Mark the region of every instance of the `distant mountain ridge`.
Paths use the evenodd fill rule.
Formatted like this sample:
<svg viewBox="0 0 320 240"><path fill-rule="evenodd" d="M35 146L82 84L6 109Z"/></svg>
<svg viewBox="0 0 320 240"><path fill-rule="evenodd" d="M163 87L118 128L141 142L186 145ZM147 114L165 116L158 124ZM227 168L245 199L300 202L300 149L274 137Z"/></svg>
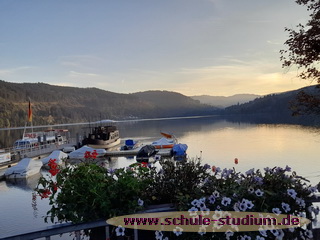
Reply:
<svg viewBox="0 0 320 240"><path fill-rule="evenodd" d="M245 103L253 100L259 97L261 97L261 95L249 94L238 94L231 96L227 97L223 96L214 96L206 95L192 96L190 97L196 100L199 100L201 103L206 104L220 108L225 108L233 105Z"/></svg>
<svg viewBox="0 0 320 240"><path fill-rule="evenodd" d="M211 106L203 104L196 100L178 93L166 91L151 91L129 94L124 94L116 93L95 88L88 88L66 87L51 85L43 83L11 83L0 80L0 127L11 127L24 126L27 118L28 100L31 98L33 114L33 125L42 125L68 123L95 121L103 119L124 119L145 118L168 117L177 117L195 115L210 115L216 109Z"/></svg>
<svg viewBox="0 0 320 240"><path fill-rule="evenodd" d="M320 93L318 88L315 86L311 86L291 91L280 93L271 94L257 98L247 103L231 106L224 109L223 114L231 116L241 116L242 119L246 117L259 117L259 121L266 123L276 121L284 123L295 123L299 124L303 123L312 124L319 124L318 116L312 115L293 116L293 109L297 103L296 97L299 92L303 91L306 93L319 96Z"/></svg>

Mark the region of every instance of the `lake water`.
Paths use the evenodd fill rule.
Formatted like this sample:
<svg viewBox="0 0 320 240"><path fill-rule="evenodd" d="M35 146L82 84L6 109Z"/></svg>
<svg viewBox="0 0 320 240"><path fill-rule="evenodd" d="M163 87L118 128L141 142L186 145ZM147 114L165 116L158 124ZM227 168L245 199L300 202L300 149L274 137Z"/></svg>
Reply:
<svg viewBox="0 0 320 240"><path fill-rule="evenodd" d="M151 121L121 122L117 123L122 139L132 138L147 142L160 138L160 131L172 132L177 137L180 143L186 143L189 147L187 152L190 158L201 158L202 162L225 168L235 167L237 171L244 172L251 168L260 169L277 166L284 167L288 165L299 174L310 180L312 184L317 184L320 180L320 163L319 159L320 147L320 129L316 127L278 124L256 124L228 121L218 117L206 117L204 118L170 119L160 119ZM43 217L49 208L47 200L37 199L36 209L33 208L32 191L37 182L37 177L26 182L14 183L4 181L0 182L0 204L1 208L0 229L0 238L8 235L27 231L50 225L44 223ZM2 130L0 132L1 142L9 145L21 135L21 130ZM120 158L110 161L110 167L115 168L127 166L136 161L133 159ZM72 134L89 131L82 126L67 126ZM239 158L239 164L234 165L234 158Z"/></svg>

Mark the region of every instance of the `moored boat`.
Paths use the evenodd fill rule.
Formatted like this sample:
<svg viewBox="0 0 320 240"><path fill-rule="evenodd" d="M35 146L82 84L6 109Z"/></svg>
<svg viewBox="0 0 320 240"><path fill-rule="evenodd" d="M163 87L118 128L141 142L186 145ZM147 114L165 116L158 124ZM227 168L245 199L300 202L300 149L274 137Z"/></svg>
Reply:
<svg viewBox="0 0 320 240"><path fill-rule="evenodd" d="M137 143L139 142L132 139L127 139L126 141L125 139L124 145L120 147L122 148L119 150L130 150L135 149L137 148L139 144Z"/></svg>
<svg viewBox="0 0 320 240"><path fill-rule="evenodd" d="M44 168L49 168L48 164L51 158L52 159L56 159L56 163L59 165L60 165L64 162L62 161L68 158L68 154L63 152L59 150L54 150L50 155L46 157L41 160Z"/></svg>
<svg viewBox="0 0 320 240"><path fill-rule="evenodd" d="M108 125L110 126L101 126L92 128L91 131L86 138L82 141L82 145L86 145L93 148L99 148L108 149L116 146L120 144L120 140L119 131L118 131L116 126L112 126Z"/></svg>
<svg viewBox="0 0 320 240"><path fill-rule="evenodd" d="M96 151L97 155L97 158L104 157L106 155L107 151L104 149L96 149L88 146L84 146L70 153L69 154L68 158L71 159L78 159L82 160L85 159L86 152L88 152L93 153L91 152Z"/></svg>
<svg viewBox="0 0 320 240"><path fill-rule="evenodd" d="M136 161L139 162L149 162L149 158L153 156L158 153L159 149L158 151L153 145L146 145L142 147L141 148L138 152L136 157Z"/></svg>
<svg viewBox="0 0 320 240"><path fill-rule="evenodd" d="M41 162L33 160L30 158L23 158L18 164L7 169L4 174L6 178L7 179L26 178L27 178L34 175L39 173L42 165Z"/></svg>
<svg viewBox="0 0 320 240"><path fill-rule="evenodd" d="M188 148L189 147L185 144L178 143L180 144L175 144L172 149L171 152L172 150L172 155L175 160L185 160L187 158L187 154L186 152Z"/></svg>
<svg viewBox="0 0 320 240"><path fill-rule="evenodd" d="M152 144L155 148L159 149L168 148L172 148L175 144L176 143L175 139L171 139L165 138L163 137L156 141L152 142Z"/></svg>

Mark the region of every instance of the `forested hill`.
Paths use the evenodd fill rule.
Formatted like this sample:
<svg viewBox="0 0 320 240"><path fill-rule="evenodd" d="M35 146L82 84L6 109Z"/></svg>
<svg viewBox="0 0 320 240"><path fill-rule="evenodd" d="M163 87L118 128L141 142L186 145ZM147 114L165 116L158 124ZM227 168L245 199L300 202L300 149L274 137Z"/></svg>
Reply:
<svg viewBox="0 0 320 240"><path fill-rule="evenodd" d="M0 127L12 127L23 126L27 120L28 104L29 98L32 102L33 120L33 125L40 125L97 121L101 119L117 119L140 118L169 117L193 115L204 115L211 114L214 108L204 104L178 93L163 91L152 91L129 94L121 94L102 90L95 88L81 88L56 86L43 83L11 83L0 80Z"/></svg>
<svg viewBox="0 0 320 240"><path fill-rule="evenodd" d="M263 120L267 123L268 117L271 121L275 120L276 121L280 120L280 121L289 123L295 122L299 123L301 120L307 122L314 121L319 119L315 119L315 116L308 116L306 115L298 117L293 117L293 108L297 103L296 98L298 93L303 90L304 92L315 95L319 95L319 89L314 86L309 86L311 87L307 87L292 91L274 94L270 94L262 97L257 98L247 103L231 106L225 109L224 113L228 115L240 115L244 117L247 116L263 116Z"/></svg>

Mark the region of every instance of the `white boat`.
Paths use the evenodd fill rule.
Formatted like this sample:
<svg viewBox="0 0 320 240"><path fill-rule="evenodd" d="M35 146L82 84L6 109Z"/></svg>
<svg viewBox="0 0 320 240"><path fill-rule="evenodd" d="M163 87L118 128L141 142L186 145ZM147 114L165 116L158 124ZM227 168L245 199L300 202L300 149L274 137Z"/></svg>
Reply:
<svg viewBox="0 0 320 240"><path fill-rule="evenodd" d="M68 154L63 152L59 150L54 150L50 155L46 157L41 160L44 168L48 168L49 167L48 164L51 158L52 159L56 159L56 163L59 165L60 165L64 162L62 161L68 158Z"/></svg>
<svg viewBox="0 0 320 240"><path fill-rule="evenodd" d="M11 161L11 153L9 152L5 152L5 150L1 149L0 150L0 163L4 163L10 161Z"/></svg>
<svg viewBox="0 0 320 240"><path fill-rule="evenodd" d="M34 175L39 173L42 165L40 161L35 161L30 158L25 158L21 160L18 164L7 169L4 174L7 180L8 179L23 178L27 178Z"/></svg>
<svg viewBox="0 0 320 240"><path fill-rule="evenodd" d="M119 133L116 126L110 125L106 125L108 126L101 126L92 128L91 131L86 138L82 141L82 145L86 145L90 147L95 148L107 149L112 148L120 144L120 140Z"/></svg>
<svg viewBox="0 0 320 240"><path fill-rule="evenodd" d="M41 132L24 133L22 137L22 139L19 139L15 141L13 146L15 150L22 150L39 147L40 145L47 144L55 143L59 145L64 143L65 141L66 143L66 138L65 134L69 131L65 129L49 129Z"/></svg>
<svg viewBox="0 0 320 240"><path fill-rule="evenodd" d="M92 153L94 150L98 153L97 158L105 156L105 154L108 152L104 149L96 149L88 146L84 146L70 153L69 154L69 159L84 159L85 157L85 153L88 152Z"/></svg>
<svg viewBox="0 0 320 240"><path fill-rule="evenodd" d="M155 148L159 149L168 148L172 148L175 144L176 143L175 139L170 139L163 137L156 141L152 142L152 144Z"/></svg>

